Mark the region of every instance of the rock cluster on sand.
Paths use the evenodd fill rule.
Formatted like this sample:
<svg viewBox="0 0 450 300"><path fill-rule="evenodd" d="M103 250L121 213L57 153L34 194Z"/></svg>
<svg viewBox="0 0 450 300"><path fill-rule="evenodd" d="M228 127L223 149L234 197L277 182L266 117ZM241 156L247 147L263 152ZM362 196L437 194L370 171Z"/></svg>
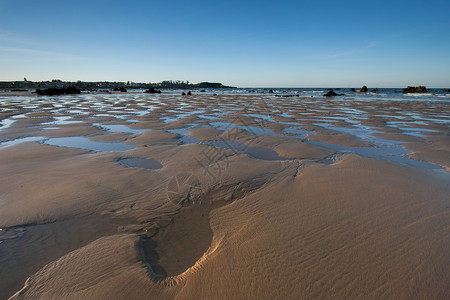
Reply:
<svg viewBox="0 0 450 300"><path fill-rule="evenodd" d="M419 86L415 87L411 86L407 86L409 87L403 89L402 92L405 93L425 93L427 92L427 88L424 86Z"/></svg>
<svg viewBox="0 0 450 300"><path fill-rule="evenodd" d="M73 86L66 86L68 87L58 88L51 88L40 90L42 89L37 89L36 92L39 95L44 95L51 96L55 95L72 94L80 94L81 92L80 90Z"/></svg>
<svg viewBox="0 0 450 300"><path fill-rule="evenodd" d="M149 89L144 92L146 93L159 94L163 93L159 90L154 89L156 88L151 87Z"/></svg>
<svg viewBox="0 0 450 300"><path fill-rule="evenodd" d="M113 89L113 91L126 92L127 92L127 89L123 87L117 87Z"/></svg>

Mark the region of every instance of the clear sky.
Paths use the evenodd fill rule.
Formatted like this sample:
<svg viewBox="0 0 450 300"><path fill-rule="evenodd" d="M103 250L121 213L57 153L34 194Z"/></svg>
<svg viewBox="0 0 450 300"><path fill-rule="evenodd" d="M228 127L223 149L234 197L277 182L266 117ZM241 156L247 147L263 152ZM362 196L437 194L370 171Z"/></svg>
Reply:
<svg viewBox="0 0 450 300"><path fill-rule="evenodd" d="M408 1L348 1L344 0L274 1L212 1L150 0L146 1L60 0L0 0L0 80L21 80L25 77L34 81L57 79L65 80L158 82L164 80L212 81L242 87L359 87L365 84L371 87L399 87L422 84L431 87L450 87L450 0Z"/></svg>

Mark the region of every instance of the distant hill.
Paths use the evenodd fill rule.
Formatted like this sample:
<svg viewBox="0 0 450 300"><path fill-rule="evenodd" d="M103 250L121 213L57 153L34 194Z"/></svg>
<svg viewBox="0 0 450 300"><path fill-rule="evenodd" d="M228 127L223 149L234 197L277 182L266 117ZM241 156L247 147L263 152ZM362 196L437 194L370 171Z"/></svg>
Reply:
<svg viewBox="0 0 450 300"><path fill-rule="evenodd" d="M231 86L226 86L221 83L209 82L201 82L197 84L193 84L188 81L174 81L170 80L168 81L164 81L159 84L158 84L160 88L181 89L192 89L201 88L208 89L229 88L235 88Z"/></svg>

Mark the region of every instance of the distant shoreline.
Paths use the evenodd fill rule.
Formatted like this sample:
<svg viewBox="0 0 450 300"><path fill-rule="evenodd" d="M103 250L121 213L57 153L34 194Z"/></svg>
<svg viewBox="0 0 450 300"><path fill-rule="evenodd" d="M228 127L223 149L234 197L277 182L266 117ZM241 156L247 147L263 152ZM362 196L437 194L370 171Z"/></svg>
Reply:
<svg viewBox="0 0 450 300"><path fill-rule="evenodd" d="M93 90L125 88L126 89L147 89L151 88L166 89L196 89L200 88L204 89L231 88L235 88L235 87L223 85L222 83L210 82L202 82L193 84L188 81L164 81L160 83L137 83L129 81L127 82L116 82L100 81L96 82L78 81L74 82L57 80L47 81L41 81L37 82L25 80L21 81L0 81L0 89L28 89L26 90L35 89L60 88L69 86L73 86L81 90Z"/></svg>
<svg viewBox="0 0 450 300"><path fill-rule="evenodd" d="M84 91L105 90L111 90L119 88L134 89L148 89L152 87L159 89L178 89L182 90L197 89L235 89L258 90L307 90L318 89L325 90L329 89L340 90L349 90L353 88L359 90L359 86L339 87L330 86L318 87L257 87L251 86L239 87L223 85L222 83L206 82L201 82L196 84L180 81L164 81L160 83L150 83L122 82L100 81L93 82L87 81L69 81L53 80L51 81L0 81L0 90L20 90L25 91L37 89L54 88L60 88L70 86L74 86L79 89ZM386 87L374 86L369 89L392 90L400 90L406 87ZM427 87L431 90L441 90L448 91L450 87Z"/></svg>

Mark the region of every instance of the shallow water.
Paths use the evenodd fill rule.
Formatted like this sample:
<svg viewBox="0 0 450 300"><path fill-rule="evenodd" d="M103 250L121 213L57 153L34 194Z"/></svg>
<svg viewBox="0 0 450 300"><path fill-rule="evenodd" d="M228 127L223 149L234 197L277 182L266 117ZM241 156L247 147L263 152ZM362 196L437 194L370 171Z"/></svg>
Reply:
<svg viewBox="0 0 450 300"><path fill-rule="evenodd" d="M15 121L16 120L10 119L5 119L0 122L0 131L4 130L10 127Z"/></svg>
<svg viewBox="0 0 450 300"><path fill-rule="evenodd" d="M64 137L60 138L50 138L44 141L45 144L57 146L62 147L66 147L79 148L94 151L113 152L120 151L118 152L130 150L135 148L135 146L123 143L114 143L100 142L92 141L84 137Z"/></svg>
<svg viewBox="0 0 450 300"><path fill-rule="evenodd" d="M143 132L151 130L149 129L133 129L125 125L112 125L106 124L96 123L92 125L108 131L113 132L118 132L129 133L137 135L142 133Z"/></svg>
<svg viewBox="0 0 450 300"><path fill-rule="evenodd" d="M83 121L79 120L72 120L72 116L54 116L53 118L56 120L39 124L42 125L47 126L52 125L61 125L76 124L80 124L84 123Z"/></svg>
<svg viewBox="0 0 450 300"><path fill-rule="evenodd" d="M201 141L194 137L188 135L188 130L192 127L188 127L186 128L172 129L166 130L171 133L177 134L180 136L179 139L183 144L190 144L201 143Z"/></svg>
<svg viewBox="0 0 450 300"><path fill-rule="evenodd" d="M1 149L17 145L24 143L31 142L40 142L46 139L45 137L37 136L33 137L30 137L20 138L4 142L0 143L0 149Z"/></svg>
<svg viewBox="0 0 450 300"><path fill-rule="evenodd" d="M357 149L349 148L345 150L359 154L375 156L380 159L392 161L393 157L408 164L412 159L404 160L410 152L403 149L401 141L378 138L374 135L386 132L385 128L398 128L402 134L424 139L431 135L445 134L445 126L450 123L450 119L445 109L450 97L441 91L436 89L427 94L407 95L399 93L399 89L380 89L378 93L361 94L352 92L348 89L341 89L347 96L328 99L320 97L327 89L274 89L274 94L268 94L268 89L255 89L255 93L250 93L252 89L210 90L200 96L181 97L177 90L165 91L163 95L133 94L84 94L72 96L53 97L23 96L0 96L0 107L6 111L12 108L22 113L0 121L0 133L13 131L9 130L17 119L27 118L27 113L44 111L50 114L63 114L54 117L54 121L42 123L36 122L29 126L38 126L42 129L55 129L57 125L68 125L86 122L90 124L90 118L101 117L116 118L135 123L145 120L147 114L154 119L160 118L165 125L194 115L199 118L193 121L195 126L209 122L210 126L222 130L238 128L259 136L287 136L303 140L309 135L321 133L313 131L315 126L352 135L374 145L372 154L364 153ZM46 138L39 136L22 137L8 135L3 138L7 141L0 144L0 149L26 142L43 142L50 145L72 147L96 151L126 151L135 147L124 143L108 143L91 141L84 137L62 137ZM185 129L170 129L169 132L180 134L180 142L187 144L192 143L208 144L214 147L229 149L241 153L244 146L228 138L228 147L223 140L215 144L190 137ZM107 132L125 132L137 135L151 129L134 129L125 125L105 124L98 122L93 125L103 129ZM279 135L267 127L267 123L289 125ZM275 154L259 155L250 153L253 149L249 146L245 153L254 157L276 157ZM276 122L272 116L291 118L288 122ZM303 97L275 97L275 95L298 95ZM374 155L382 150L390 154ZM249 124L245 126L248 116L252 119ZM333 146L322 144L326 149ZM244 118L239 118L239 113L243 113ZM436 110L436 106L445 110ZM215 92L219 96L211 96ZM336 149L341 147L335 144Z"/></svg>
<svg viewBox="0 0 450 300"><path fill-rule="evenodd" d="M283 132L294 135L298 138L302 138L300 139L307 137L308 135L312 135L316 133L313 131L309 131L301 129L301 127L295 126L291 127L289 127L284 129Z"/></svg>
<svg viewBox="0 0 450 300"><path fill-rule="evenodd" d="M253 117L253 118L266 120L270 122L273 122L273 118L272 117L268 115L252 113L253 114L242 114L245 116Z"/></svg>
<svg viewBox="0 0 450 300"><path fill-rule="evenodd" d="M119 160L118 163L127 167L136 168L140 168L150 170L154 170L159 169L163 167L161 163L157 161L152 159L134 158L125 158Z"/></svg>
<svg viewBox="0 0 450 300"><path fill-rule="evenodd" d="M383 146L377 147L354 147L331 144L323 142L318 141L306 140L305 142L312 145L336 151L354 153L360 156L365 157L378 159L402 164L411 166L429 169L442 170L443 168L437 165L422 161L415 160L407 158L406 155L411 153L402 147L398 145Z"/></svg>
<svg viewBox="0 0 450 300"><path fill-rule="evenodd" d="M398 127L398 129L399 129L406 132L403 133L410 135L420 137L424 137L425 133L435 133L439 132L437 130L422 128L404 127Z"/></svg>

